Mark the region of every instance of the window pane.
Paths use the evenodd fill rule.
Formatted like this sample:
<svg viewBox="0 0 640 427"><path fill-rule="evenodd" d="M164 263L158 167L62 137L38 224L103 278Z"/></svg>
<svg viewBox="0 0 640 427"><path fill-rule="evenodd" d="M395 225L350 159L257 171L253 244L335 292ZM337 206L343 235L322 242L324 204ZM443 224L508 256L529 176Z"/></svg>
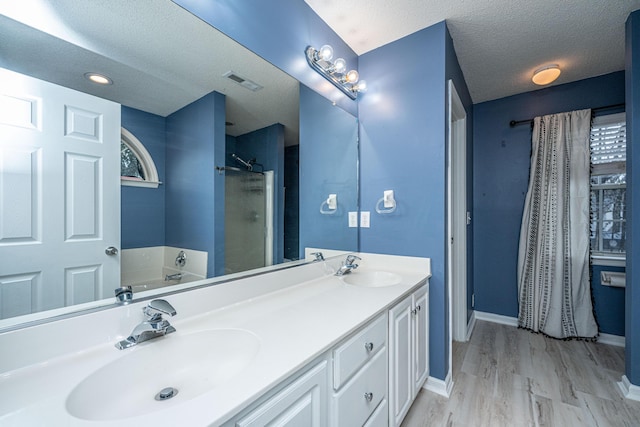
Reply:
<svg viewBox="0 0 640 427"><path fill-rule="evenodd" d="M591 249L596 251L600 250L598 243L599 205L599 191L592 190L590 196L590 216L591 220L590 225L590 239Z"/></svg>
<svg viewBox="0 0 640 427"><path fill-rule="evenodd" d="M599 175L591 176L591 185L616 184L622 185L626 184L626 173L622 174L617 174Z"/></svg>
<svg viewBox="0 0 640 427"><path fill-rule="evenodd" d="M626 248L626 223L624 219L626 188L618 188L614 189L591 190L591 212L590 241L592 250L597 252L612 253L623 253Z"/></svg>
<svg viewBox="0 0 640 427"><path fill-rule="evenodd" d="M626 230L625 213L626 199L626 134L625 113L614 114L599 116L593 119L591 131L590 145L591 151L591 179L590 212L591 216L590 227L590 242L592 251L602 253L624 253L625 249Z"/></svg>
<svg viewBox="0 0 640 427"><path fill-rule="evenodd" d="M134 177L139 178L143 180L145 179L142 167L139 160L130 148L123 142L121 142L121 176L130 177Z"/></svg>

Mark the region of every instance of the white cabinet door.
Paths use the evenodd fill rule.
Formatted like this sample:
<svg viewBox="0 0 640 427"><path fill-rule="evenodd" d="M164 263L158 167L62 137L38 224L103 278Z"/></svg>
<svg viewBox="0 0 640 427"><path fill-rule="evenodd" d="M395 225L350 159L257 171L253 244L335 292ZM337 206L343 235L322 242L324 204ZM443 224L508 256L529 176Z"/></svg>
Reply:
<svg viewBox="0 0 640 427"><path fill-rule="evenodd" d="M412 316L413 303L412 296L409 296L392 308L389 313L389 413L390 425L395 426L399 425L411 406L413 395L412 364L412 343L413 339Z"/></svg>
<svg viewBox="0 0 640 427"><path fill-rule="evenodd" d="M414 396L416 396L427 379L429 371L428 356L428 305L428 287L424 286L413 294L414 301L413 306L415 311L414 320L414 376Z"/></svg>
<svg viewBox="0 0 640 427"><path fill-rule="evenodd" d="M328 407L327 403L328 383L327 360L320 363L297 379L291 384L235 423L237 427L256 427L260 426L285 427L326 427L328 418Z"/></svg>
<svg viewBox="0 0 640 427"><path fill-rule="evenodd" d="M0 319L114 296L112 290L120 284L119 255L107 256L105 249L111 246L120 249L120 105L115 103L0 68Z"/></svg>
<svg viewBox="0 0 640 427"><path fill-rule="evenodd" d="M428 284L419 289L389 310L389 383L389 425L393 427L400 425L420 389L428 377Z"/></svg>

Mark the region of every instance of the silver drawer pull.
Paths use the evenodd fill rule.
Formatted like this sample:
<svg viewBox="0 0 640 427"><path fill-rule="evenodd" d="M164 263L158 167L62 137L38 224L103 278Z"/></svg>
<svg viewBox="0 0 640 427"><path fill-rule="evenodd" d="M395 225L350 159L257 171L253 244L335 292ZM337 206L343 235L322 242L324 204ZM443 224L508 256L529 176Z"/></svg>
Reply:
<svg viewBox="0 0 640 427"><path fill-rule="evenodd" d="M371 402L373 398L373 393L369 392L368 392L364 394L364 397L367 402Z"/></svg>
<svg viewBox="0 0 640 427"><path fill-rule="evenodd" d="M367 352L371 352L373 350L374 344L371 342L366 342L364 346Z"/></svg>
<svg viewBox="0 0 640 427"><path fill-rule="evenodd" d="M421 309L421 305L418 305L417 308L418 311L422 310Z"/></svg>
<svg viewBox="0 0 640 427"><path fill-rule="evenodd" d="M411 314L414 315L416 315L418 311L417 309L413 309L412 311L411 309Z"/></svg>

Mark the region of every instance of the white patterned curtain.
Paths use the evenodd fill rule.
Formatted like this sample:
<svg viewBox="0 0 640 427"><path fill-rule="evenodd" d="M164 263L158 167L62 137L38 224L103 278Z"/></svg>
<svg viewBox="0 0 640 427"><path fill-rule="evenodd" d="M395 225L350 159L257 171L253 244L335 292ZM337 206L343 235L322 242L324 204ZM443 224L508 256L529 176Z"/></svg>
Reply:
<svg viewBox="0 0 640 427"><path fill-rule="evenodd" d="M521 227L518 263L519 326L557 338L583 337L594 338L599 332L593 315L589 271L589 242L590 164L589 141L591 114L589 109L534 118L530 177Z"/></svg>

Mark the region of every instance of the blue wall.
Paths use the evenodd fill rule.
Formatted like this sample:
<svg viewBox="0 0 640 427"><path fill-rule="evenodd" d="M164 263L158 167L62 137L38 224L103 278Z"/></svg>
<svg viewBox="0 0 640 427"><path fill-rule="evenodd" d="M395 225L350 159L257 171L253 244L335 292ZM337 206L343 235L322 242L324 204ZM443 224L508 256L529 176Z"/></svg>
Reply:
<svg viewBox="0 0 640 427"><path fill-rule="evenodd" d="M640 137L640 10L631 14L626 23L626 110L627 132L627 247L625 302L626 306L625 316L626 342L625 352L626 375L632 384L640 385L640 309L640 287L634 281L634 270L640 271L640 256L634 256L637 252L636 248L640 248L640 228L634 225L640 223L640 195L633 193L634 183L640 182L640 149L637 142Z"/></svg>
<svg viewBox="0 0 640 427"><path fill-rule="evenodd" d="M166 203L165 227L166 231L166 245L208 251L208 277L224 274L224 176L217 173L214 167L224 164L225 146L225 97L220 93L212 92L167 117L166 121L167 143L166 187L165 191Z"/></svg>
<svg viewBox="0 0 640 427"><path fill-rule="evenodd" d="M455 78L458 91L465 97L461 76L453 58L455 54L444 22L414 34L357 58L341 39L303 2L298 0L274 0L266 3L246 0L220 0L212 3L195 0L174 0L179 4L291 75L310 88L335 102L345 110L358 115L361 121L360 133L361 197L362 210L373 212L370 229L360 229L360 250L391 254L431 257L433 272L431 283L430 326L431 375L444 380L448 369L448 350L447 299L445 283L445 180L446 78ZM369 90L356 105L307 66L303 53L307 45L319 46L326 43L333 45L336 54L345 58L369 82ZM398 208L394 215L382 216L375 214L375 204L385 189L395 189ZM302 144L300 171L304 170ZM274 22L286 22L287 25L273 25ZM402 68L397 64L411 64Z"/></svg>
<svg viewBox="0 0 640 427"><path fill-rule="evenodd" d="M155 189L126 186L121 186L121 248L126 249L164 245L165 239L165 189L164 184ZM160 181L165 182L165 118L128 107L122 106L121 120L122 126L139 139L151 156L156 166Z"/></svg>
<svg viewBox="0 0 640 427"><path fill-rule="evenodd" d="M239 136L235 137L235 153L245 161L255 158L257 163L261 164L265 171L274 171L274 183L276 191L274 205L274 228L273 259L274 263L282 263L284 250L284 127L280 124L276 124ZM231 165L243 167L234 161ZM254 170L259 171L259 166L255 166ZM227 152L227 158L231 155Z"/></svg>
<svg viewBox="0 0 640 427"><path fill-rule="evenodd" d="M517 288L517 262L520 226L529 177L531 142L531 127L526 124L511 128L508 123L512 120L523 120L542 115L574 110L625 103L624 71L526 93L474 105L474 243L474 266L475 310L513 317L518 317ZM620 335L624 335L624 329L620 322L620 314L625 308L620 303L620 289L599 286L599 269L593 280L596 313L601 332Z"/></svg>
<svg viewBox="0 0 640 427"><path fill-rule="evenodd" d="M348 228L348 211L358 211L357 178L358 141L357 143L358 126L356 118L312 90L301 84L300 89L300 141L304 141L300 147L299 170L300 188L304 190L299 193L300 231L300 253L304 254L305 247L327 248L339 250L357 251L358 228ZM337 194L338 208L335 214L328 215L320 213L320 204L328 198L329 194Z"/></svg>
<svg viewBox="0 0 640 427"><path fill-rule="evenodd" d="M371 212L371 228L360 228L360 251L409 256L431 257L432 277L430 281L430 375L444 380L448 370L448 358L447 299L445 281L445 121L446 78L445 71L446 24L442 22L360 56L360 73L368 78L369 90L359 101L361 179L360 184L361 210ZM374 208L385 190L394 190L398 209L393 214L378 215Z"/></svg>
<svg viewBox="0 0 640 427"><path fill-rule="evenodd" d="M595 314L600 332L610 334L621 336L625 336L625 289L601 285L601 271L611 271L624 272L626 268L622 267L598 266L592 266L592 286Z"/></svg>
<svg viewBox="0 0 640 427"><path fill-rule="evenodd" d="M334 49L334 57L341 57L345 59L349 68L358 69L358 57L346 44L303 0L274 0L266 1L244 0L219 0L213 1L191 0L173 0L175 2L218 29L301 82L353 114L357 114L357 103L350 99L308 66L304 53L307 46L311 45L317 49L324 44L330 44Z"/></svg>

